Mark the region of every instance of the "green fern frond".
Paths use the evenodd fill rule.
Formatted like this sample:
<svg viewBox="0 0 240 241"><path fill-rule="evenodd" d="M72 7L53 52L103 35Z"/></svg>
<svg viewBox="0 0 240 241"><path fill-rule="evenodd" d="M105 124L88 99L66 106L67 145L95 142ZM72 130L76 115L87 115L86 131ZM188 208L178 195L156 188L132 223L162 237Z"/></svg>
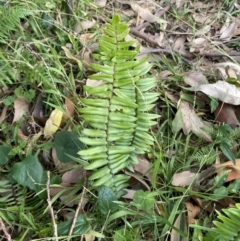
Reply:
<svg viewBox="0 0 240 241"><path fill-rule="evenodd" d="M194 160L200 163L202 163L204 160L204 164L213 164L216 159L216 157L218 154L216 151L215 147L214 149L214 143L212 144L207 145L209 146L205 146L201 148L195 153L194 154L193 159L194 157Z"/></svg>
<svg viewBox="0 0 240 241"><path fill-rule="evenodd" d="M224 214L222 214L218 212L218 217L217 217L219 221L213 221L215 227L211 229L211 230L206 236L203 241L215 241L213 240L220 241L228 241L232 240L236 241L240 240L240 228L239 224L240 216L240 203L236 204L236 208L231 208L222 210Z"/></svg>
<svg viewBox="0 0 240 241"><path fill-rule="evenodd" d="M105 25L104 32L99 41L99 53L94 55L95 59L99 62L91 65L92 69L98 73L88 76L91 79L105 82L97 87L83 86L89 97L81 100L85 107L79 109L83 119L88 123L88 128L83 130L80 140L89 146L88 149L78 152L82 158L91 162L84 168L87 170L92 170L93 172L89 179L93 181L93 186L97 187L103 185L109 186L118 196L122 195L121 190L127 186L128 176L118 173L124 169L133 170L132 166L138 163L136 154L142 154L149 151L149 147L153 144L153 138L148 132L149 128L157 122L152 120L159 116L155 114L148 113L153 107L155 102L160 94L148 91L156 87L156 81L154 78L144 77L152 67L147 61L147 57L136 61L135 59L139 51L139 46L134 49L129 49L136 41L125 41L124 39L130 31L126 23L120 22L119 16L115 15L111 21Z"/></svg>
<svg viewBox="0 0 240 241"><path fill-rule="evenodd" d="M236 127L238 128L234 128L230 134L231 134L231 137L229 137L233 140L236 140L240 138L240 127Z"/></svg>
<svg viewBox="0 0 240 241"><path fill-rule="evenodd" d="M13 7L7 8L3 6L0 6L0 14L1 22L0 39L3 38L9 37L9 32L12 31L16 30L17 25L18 26L20 19L25 18L25 17L33 14L32 11L31 11L27 9L17 7Z"/></svg>

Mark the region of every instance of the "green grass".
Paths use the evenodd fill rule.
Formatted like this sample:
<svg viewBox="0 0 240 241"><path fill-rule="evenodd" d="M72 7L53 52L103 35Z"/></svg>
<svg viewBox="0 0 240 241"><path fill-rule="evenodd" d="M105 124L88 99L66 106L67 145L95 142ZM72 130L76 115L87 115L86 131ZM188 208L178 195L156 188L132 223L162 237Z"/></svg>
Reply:
<svg viewBox="0 0 240 241"><path fill-rule="evenodd" d="M1 237L9 235L15 240L86 240L85 234L104 240L126 241L137 240L171 240L172 230L176 230L176 236L186 237L190 240L198 240L196 236L212 237L208 232L217 218L215 210L220 211L225 207L222 201L228 199L232 202L239 202L239 183L238 179L228 184L224 184L225 173L221 176L214 174L196 185L193 181L188 186L176 187L171 184L174 174L186 171L199 173L211 166L218 157L222 162L227 161L232 154L239 159L239 127L233 130L217 125L205 130L214 140L211 144L191 132L186 135L181 131L174 133L173 122L181 101L186 101L193 107L193 111L204 120L215 124L213 115L214 103L211 99L198 93L190 92L184 80L185 73L190 70L200 71L207 77L209 82L216 82L216 75L205 70L200 63L201 57L196 54L190 65L183 60L180 54L164 55L153 64L150 74L160 80L156 89L160 96L153 111L161 116L150 132L155 141L150 151L142 156L150 165L153 178L150 182L146 176L140 174L137 178L132 174L129 188L138 190L132 199L116 198L110 189L100 188L96 190L87 179L91 172L81 172L77 173L75 182L71 173L68 186L61 187L61 178L64 173L82 168L89 160L82 160L79 155L72 156L70 149L77 153L82 147L76 140L74 145L67 146L69 137L73 139L75 135L80 136L82 131L87 125L79 111L82 106L80 99L86 96L83 86L89 75L93 74L92 70L85 67L79 53L86 51L94 44L98 44L98 40L102 33L102 25L116 12L122 14L122 19L130 19L123 13L129 6L108 3L102 10L90 1L76 1L72 12L69 16L65 1L57 1L53 4L49 1L16 1L4 1L0 8L1 21L0 40L0 154L3 158L0 162L0 199ZM184 28L188 27L192 31L188 43L197 38L196 33L201 26L192 17L196 1L187 2L180 10L173 5L163 17L173 25L180 24ZM74 108L75 114L57 127L50 138L45 138L41 134L48 118L54 110L66 112L67 95L71 102L70 107ZM198 206L197 199L205 204L196 218L196 223L191 225L184 232L184 219L187 219L186 200ZM21 119L13 123L16 101L22 97L28 102L28 110ZM67 155L56 158L53 149L56 145L57 135L64 131L71 132L70 136L63 136L63 148ZM92 16L95 16L96 25L77 34L73 33L74 25L86 20L92 21ZM32 116L39 94L42 94L43 102L39 106L45 110L43 116ZM28 136L19 134L19 130L29 126L31 119L35 121L34 131ZM217 11L221 12L228 11L234 1L225 1ZM85 46L80 43L79 38L88 33L93 36ZM167 46L171 47L172 34L166 31L165 35ZM216 44L211 37L204 35L210 42L211 47ZM231 42L225 44L234 49L239 46ZM227 16L223 15L218 22L225 23ZM181 213L183 217L179 225L175 223ZM23 170L26 170L26 179L21 180ZM27 166L23 166L27 159L33 161ZM34 161L33 156L37 157L41 167ZM69 231L72 227L74 236L69 237ZM53 188L62 188L53 195ZM237 11L230 13L231 17L237 16ZM228 56L222 48L218 51ZM81 215L73 217L80 210ZM212 207L211 213L206 207ZM63 50L68 47L69 53Z"/></svg>

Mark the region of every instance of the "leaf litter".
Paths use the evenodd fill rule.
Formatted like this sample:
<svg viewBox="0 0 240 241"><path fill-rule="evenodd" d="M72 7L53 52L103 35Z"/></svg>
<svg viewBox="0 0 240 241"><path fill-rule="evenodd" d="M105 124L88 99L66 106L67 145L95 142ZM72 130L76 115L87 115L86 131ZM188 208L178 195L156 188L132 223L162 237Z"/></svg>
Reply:
<svg viewBox="0 0 240 241"><path fill-rule="evenodd" d="M160 100L168 101L173 110L173 118L171 127L176 134L181 133L185 136L193 135L192 143L198 138L207 142L206 146L214 141L211 135L203 130L212 127L214 123L226 124L234 128L240 125L236 109L240 104L240 85L238 81L240 73L240 68L237 62L240 54L232 42L237 43L240 33L239 16L229 18L229 14L235 10L239 10L239 6L235 1L230 12L223 11L224 7L222 1L213 1L209 2L195 1L190 3L186 1L170 1L168 5L161 1L157 2L151 1L141 1L131 2L123 0L117 0L119 9L116 9L128 23L130 27L130 37L137 38L137 42L141 47L139 58L149 55L149 61L160 68L154 67L153 73L158 72L160 86L165 86ZM240 178L239 169L239 159L236 159L236 166L231 162L224 162L224 158L220 157L222 164L212 164L192 172L189 167L182 172L176 171L172 178L172 185L178 187L185 187L193 185L195 189L200 185L211 185L215 177L221 175L224 171L228 171L226 182L230 182ZM63 52L71 68L75 66L89 71L89 66L92 61L92 53L97 49L93 31L102 19L97 17L89 20L76 21L73 30L78 37L84 48L77 54L73 48L62 46ZM52 160L58 172L62 173L62 182L59 187L54 190L50 189L52 196L58 195L64 205L71 207L77 204L78 194L71 195L71 187L83 178L82 169L67 170L74 166L74 162L65 164L58 160L55 148L52 148ZM55 134L65 127L72 131L72 126L67 123L74 119L76 110L74 96L68 93L62 107L66 114L56 109L52 109L42 122L43 127L44 139L54 138ZM125 198L132 199L137 189L142 188L151 189L152 174L154 166L146 157L139 157L139 164L133 168L139 175L128 173L135 181L130 184ZM186 228L188 224L194 223L199 217L200 210L204 210L203 200L192 195L192 199L183 202L188 214L180 213L173 225L179 229L181 216L186 216L188 221L184 226L184 231L187 232ZM24 116L29 115L29 104L23 96L14 99L14 112L11 124L20 121ZM96 1L92 3L103 9L112 9L106 0ZM6 122L9 108L5 105L1 109L1 123ZM86 79L87 86L94 87L99 86L103 82ZM218 103L213 114L210 109L212 97ZM188 92L193 97L186 100L182 98L181 92ZM34 110L31 114L39 120L44 117ZM178 234L171 231L171 240L179 240ZM24 135L19 128L19 136L26 141L30 138ZM174 150L172 156L178 155L175 161L182 156ZM233 205L231 200L226 200L225 206ZM204 104L202 108L197 105L197 100ZM88 203L89 199L84 199L83 208ZM62 190L66 187L70 189L66 193ZM170 62L169 69L166 63L166 58ZM221 200L216 201L221 209ZM185 16L192 16L191 21Z"/></svg>

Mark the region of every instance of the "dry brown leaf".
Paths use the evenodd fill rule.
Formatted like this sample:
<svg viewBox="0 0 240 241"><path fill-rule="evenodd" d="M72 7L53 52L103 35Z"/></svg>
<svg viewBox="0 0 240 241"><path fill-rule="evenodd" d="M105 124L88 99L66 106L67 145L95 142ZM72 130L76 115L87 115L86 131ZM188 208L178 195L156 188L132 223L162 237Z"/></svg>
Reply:
<svg viewBox="0 0 240 241"><path fill-rule="evenodd" d="M198 116L195 112L193 108L189 103L185 101L181 101L176 115L172 123L173 130L177 133L181 129L183 129L184 134L187 135L192 131L194 134L202 138L207 141L212 142L210 135L203 131L203 126L208 126L207 123L203 122Z"/></svg>
<svg viewBox="0 0 240 241"><path fill-rule="evenodd" d="M23 98L25 97L19 97L14 100L14 118L12 123L13 123L19 120L25 115L28 113L29 107L29 103Z"/></svg>
<svg viewBox="0 0 240 241"><path fill-rule="evenodd" d="M238 179L239 177L240 179L240 159L237 159L235 160L236 164L235 166L231 161L230 161L223 163L215 165L215 168L217 168L219 174L220 174L224 171L226 171L230 170L230 171L226 180L224 181L227 182Z"/></svg>
<svg viewBox="0 0 240 241"><path fill-rule="evenodd" d="M150 181L152 180L152 171L149 172L149 171L151 167L151 165L149 161L144 158L140 156L136 157L138 158L138 162L140 162L138 164L134 166L134 170L146 176L147 176Z"/></svg>
<svg viewBox="0 0 240 241"><path fill-rule="evenodd" d="M205 14L206 13L196 13L192 15L194 20L196 20L194 21L201 24L205 24L203 23L207 24L211 22L210 16Z"/></svg>
<svg viewBox="0 0 240 241"><path fill-rule="evenodd" d="M83 65L87 71L89 69L90 65L92 62L91 55L92 51L87 49L82 49L78 55L76 56L81 59L83 63Z"/></svg>
<svg viewBox="0 0 240 241"><path fill-rule="evenodd" d="M2 110L2 112L0 116L0 123L1 125L4 120L5 120L8 108L8 106L4 106Z"/></svg>
<svg viewBox="0 0 240 241"><path fill-rule="evenodd" d="M209 43L209 41L207 39L203 38L197 38L193 40L190 44L190 52L194 53L192 52L200 53L204 52L207 47L208 47Z"/></svg>
<svg viewBox="0 0 240 241"><path fill-rule="evenodd" d="M238 78L238 77L234 69L230 67L226 69L227 74L229 78L239 79Z"/></svg>
<svg viewBox="0 0 240 241"><path fill-rule="evenodd" d="M179 51L181 49L185 42L187 38L185 37L187 36L181 36L177 37L174 43L172 49L173 47L173 51Z"/></svg>
<svg viewBox="0 0 240 241"><path fill-rule="evenodd" d="M198 91L200 91L204 93L209 96L216 98L221 101L227 103L234 105L240 105L240 88L238 88L234 85L228 83L224 81L217 81L216 83L212 84L204 84L197 86L189 88L189 90Z"/></svg>
<svg viewBox="0 0 240 241"><path fill-rule="evenodd" d="M64 106L66 111L63 115L63 119L65 123L69 118L70 118L74 116L75 108L74 109L73 96L69 93L68 93L65 99L65 106Z"/></svg>
<svg viewBox="0 0 240 241"><path fill-rule="evenodd" d="M183 231L187 234L188 230L188 226L186 220L186 213L182 212L178 215L178 216L175 222L174 223L174 227ZM187 238L183 238L175 229L172 229L171 232L171 236L170 241L185 241L189 240Z"/></svg>
<svg viewBox="0 0 240 241"><path fill-rule="evenodd" d="M123 196L121 197L124 198L133 200L133 197L136 191L137 190L128 189L124 189L124 191L128 192Z"/></svg>
<svg viewBox="0 0 240 241"><path fill-rule="evenodd" d="M175 186L180 186L184 187L194 183L196 182L199 183L202 181L212 177L216 172L216 168L214 167L210 167L206 169L199 173L195 173L188 171L184 171L180 173L175 173L173 176L172 185Z"/></svg>
<svg viewBox="0 0 240 241"><path fill-rule="evenodd" d="M49 188L50 194L52 197L56 195L60 192L63 192L60 197L60 199L66 206L71 207L72 207L78 203L80 198L79 199L79 195L71 195L70 193L72 192L72 188L67 188L70 187L70 184L66 183L62 183L57 187L51 187ZM88 200L87 198L83 198L82 207L81 205L82 209L88 202ZM64 192L62 191L65 190Z"/></svg>
<svg viewBox="0 0 240 241"><path fill-rule="evenodd" d="M209 25L208 25L204 26L204 27L200 29L195 32L196 36L199 35L204 35L208 33L211 29L211 26Z"/></svg>
<svg viewBox="0 0 240 241"><path fill-rule="evenodd" d="M227 124L231 126L233 128L240 126L240 124L236 116L232 106L228 104L221 102L220 102L217 108L214 113L215 117L215 121L216 121L222 124Z"/></svg>
<svg viewBox="0 0 240 241"><path fill-rule="evenodd" d="M141 184L145 187L146 187L147 190L150 190L150 186L147 184L148 183L144 181L142 176L138 174L133 173L125 170L124 173L131 177L135 179L136 182L136 180L140 183L135 182L133 183L136 184L139 186L138 184L142 183Z"/></svg>
<svg viewBox="0 0 240 241"><path fill-rule="evenodd" d="M185 72L183 78L184 78L184 82L192 87L197 86L202 84L206 84L208 83L206 77L201 73L203 72L193 71L188 71L190 72Z"/></svg>
<svg viewBox="0 0 240 241"><path fill-rule="evenodd" d="M100 8L102 8L106 6L107 0L94 0L94 4Z"/></svg>
<svg viewBox="0 0 240 241"><path fill-rule="evenodd" d="M86 21L82 21L79 23L80 22L75 23L74 30L74 32L78 34L84 30L91 28L94 26L95 26L96 22L95 20L90 21L88 20L84 20Z"/></svg>
<svg viewBox="0 0 240 241"><path fill-rule="evenodd" d="M62 175L62 181L63 183L67 183L71 184L72 183L76 183L81 179L84 177L84 170L81 168L77 168L70 171L66 172Z"/></svg>
<svg viewBox="0 0 240 241"><path fill-rule="evenodd" d="M226 40L230 40L233 37L234 33L238 26L237 22L233 22L231 23L223 26L221 30L220 31L221 34L220 39L222 39L226 41Z"/></svg>
<svg viewBox="0 0 240 241"><path fill-rule="evenodd" d="M144 8L140 6L136 3L132 2L128 2L133 10L134 11L144 20L150 23L156 22L159 23L163 24L167 24L168 22L152 14L150 10L146 8Z"/></svg>
<svg viewBox="0 0 240 241"><path fill-rule="evenodd" d="M188 224L193 224L195 223L195 219L198 214L199 214L200 210L200 208L199 207L194 205L190 202L186 202L184 203L187 209L188 213Z"/></svg>
<svg viewBox="0 0 240 241"><path fill-rule="evenodd" d="M174 74L170 71L168 70L164 70L160 72L159 75L159 80L166 80L167 77L168 79L168 77L173 75Z"/></svg>
<svg viewBox="0 0 240 241"><path fill-rule="evenodd" d="M174 174L172 182L173 187L174 186L181 186L183 187L188 186L195 180L193 179L197 180L198 176L198 174L197 173L193 173L189 171L185 171L183 172Z"/></svg>
<svg viewBox="0 0 240 241"><path fill-rule="evenodd" d="M58 156L57 158L57 153L55 148L52 148L52 158L56 168L59 171L63 171L65 169L69 168L74 165L74 162L64 163L59 161Z"/></svg>
<svg viewBox="0 0 240 241"><path fill-rule="evenodd" d="M84 33L86 34L81 34L80 39L79 37L80 43L84 46L86 46L90 41L91 43L92 37L93 39L93 34L91 33Z"/></svg>

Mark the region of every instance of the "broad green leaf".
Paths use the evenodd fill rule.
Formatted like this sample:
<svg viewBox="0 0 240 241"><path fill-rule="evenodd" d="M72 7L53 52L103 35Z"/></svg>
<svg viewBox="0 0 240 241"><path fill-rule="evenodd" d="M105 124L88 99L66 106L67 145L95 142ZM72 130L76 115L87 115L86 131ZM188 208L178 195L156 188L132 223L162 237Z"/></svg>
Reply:
<svg viewBox="0 0 240 241"><path fill-rule="evenodd" d="M80 236L86 233L90 228L90 224L88 220L86 219L85 215L81 214L77 217L76 221L76 225L75 226L72 234L74 235L78 235ZM58 235L61 236L68 235L69 230L72 224L72 219L65 221L58 224Z"/></svg>
<svg viewBox="0 0 240 241"><path fill-rule="evenodd" d="M117 204L113 202L118 200L110 188L106 187L101 187L98 194L98 207L101 213L105 215L116 212L119 209L118 204Z"/></svg>
<svg viewBox="0 0 240 241"><path fill-rule="evenodd" d="M234 166L236 164L235 161L235 156L231 150L231 145L230 145L226 142L222 142L220 145L220 147L223 153L229 160L233 162Z"/></svg>
<svg viewBox="0 0 240 241"><path fill-rule="evenodd" d="M54 146L56 150L58 159L62 162L65 163L71 162L72 160L70 156L77 157L78 157L78 153L80 149L81 150L85 148L85 146L79 139L79 135L72 132L64 131L60 132L55 136L54 142Z"/></svg>
<svg viewBox="0 0 240 241"><path fill-rule="evenodd" d="M211 199L213 200L216 199L214 200L219 200L224 198L228 196L228 191L226 187L222 186L223 187L217 188L214 189L214 193L211 195Z"/></svg>
<svg viewBox="0 0 240 241"><path fill-rule="evenodd" d="M114 241L132 241L137 239L135 239L136 237L136 233L135 233L132 231L130 231L124 228L125 229L121 229L117 231L115 231L114 237Z"/></svg>
<svg viewBox="0 0 240 241"><path fill-rule="evenodd" d="M6 146L1 145L0 148L0 158L1 156L0 161L0 165L4 165L9 161L10 157L9 155L8 155L11 150L11 148Z"/></svg>
<svg viewBox="0 0 240 241"><path fill-rule="evenodd" d="M12 175L12 176L17 182L19 184L23 186L28 187L33 190L37 190L39 185L47 185L44 183L45 184L42 183L43 175L44 174L43 169L37 158L38 157L32 156L30 155L20 162L14 164L11 171Z"/></svg>
<svg viewBox="0 0 240 241"><path fill-rule="evenodd" d="M156 195L159 195L155 192L148 191L144 192L143 190L138 190L134 195L133 199L133 203L140 209L138 210L143 210L148 212L152 212L154 209L154 205L156 201L155 198Z"/></svg>

